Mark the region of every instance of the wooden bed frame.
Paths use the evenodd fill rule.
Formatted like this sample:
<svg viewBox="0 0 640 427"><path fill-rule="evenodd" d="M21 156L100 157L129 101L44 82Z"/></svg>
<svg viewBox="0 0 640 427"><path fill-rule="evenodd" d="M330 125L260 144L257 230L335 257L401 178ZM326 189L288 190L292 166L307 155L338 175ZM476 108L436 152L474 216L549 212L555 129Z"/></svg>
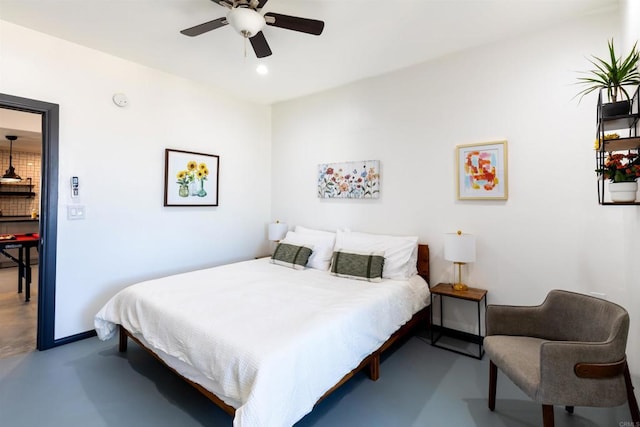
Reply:
<svg viewBox="0 0 640 427"><path fill-rule="evenodd" d="M421 327L426 330L429 326L430 318L430 306L428 305L416 314L406 323L402 326L384 343L376 350L364 359L357 367L347 374L336 384L325 393L316 403L316 405L345 383L360 371L368 367L368 375L371 380L375 381L379 379L380 371L380 358L382 353L388 349L399 340L410 335L414 329ZM121 325L119 325L119 352L127 352L128 337L130 338L178 376L195 388L230 415L234 417L236 409L222 401L220 398L199 384L188 379L169 366L151 349L146 346ZM420 244L418 247L418 259L417 266L418 274L422 277L429 283L429 246Z"/></svg>

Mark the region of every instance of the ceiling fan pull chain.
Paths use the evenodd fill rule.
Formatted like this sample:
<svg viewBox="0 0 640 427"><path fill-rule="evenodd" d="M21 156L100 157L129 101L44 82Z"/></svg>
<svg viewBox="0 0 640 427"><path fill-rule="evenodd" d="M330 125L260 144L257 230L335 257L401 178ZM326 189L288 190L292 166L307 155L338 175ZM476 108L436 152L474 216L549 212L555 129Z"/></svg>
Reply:
<svg viewBox="0 0 640 427"><path fill-rule="evenodd" d="M242 37L244 38L244 56L246 59L247 55L247 39L246 37Z"/></svg>

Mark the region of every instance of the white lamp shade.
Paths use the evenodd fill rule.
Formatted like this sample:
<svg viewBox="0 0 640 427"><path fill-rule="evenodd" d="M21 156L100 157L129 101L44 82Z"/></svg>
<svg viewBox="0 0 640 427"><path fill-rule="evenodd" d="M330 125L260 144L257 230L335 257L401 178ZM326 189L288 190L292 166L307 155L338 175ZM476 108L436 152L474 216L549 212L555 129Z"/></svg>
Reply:
<svg viewBox="0 0 640 427"><path fill-rule="evenodd" d="M4 175L0 180L1 183L14 183L21 182L21 178L8 177L4 177Z"/></svg>
<svg viewBox="0 0 640 427"><path fill-rule="evenodd" d="M259 13L249 8L232 8L227 15L227 20L232 27L239 33L245 37L249 38L254 36L263 29L266 23L264 17Z"/></svg>
<svg viewBox="0 0 640 427"><path fill-rule="evenodd" d="M271 241L277 241L282 240L285 236L288 230L288 225L285 223L276 222L278 223L272 223L268 225L268 239Z"/></svg>
<svg viewBox="0 0 640 427"><path fill-rule="evenodd" d="M444 255L445 259L449 261L463 263L474 262L476 258L476 243L475 236L469 234L447 233L445 236L445 242Z"/></svg>

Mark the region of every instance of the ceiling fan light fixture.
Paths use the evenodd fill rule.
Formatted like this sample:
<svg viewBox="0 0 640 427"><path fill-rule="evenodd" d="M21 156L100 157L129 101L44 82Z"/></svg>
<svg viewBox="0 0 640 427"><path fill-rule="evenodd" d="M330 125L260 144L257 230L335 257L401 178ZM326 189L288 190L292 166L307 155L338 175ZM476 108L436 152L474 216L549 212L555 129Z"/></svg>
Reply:
<svg viewBox="0 0 640 427"><path fill-rule="evenodd" d="M251 38L261 31L266 24L265 19L261 14L254 10L246 7L237 7L230 10L227 16L227 20L234 29L245 38Z"/></svg>
<svg viewBox="0 0 640 427"><path fill-rule="evenodd" d="M6 139L10 141L9 167L6 171L4 175L0 179L0 183L15 183L23 181L21 177L15 173L15 169L12 165L12 147L13 141L17 139L17 136L13 135L6 135Z"/></svg>

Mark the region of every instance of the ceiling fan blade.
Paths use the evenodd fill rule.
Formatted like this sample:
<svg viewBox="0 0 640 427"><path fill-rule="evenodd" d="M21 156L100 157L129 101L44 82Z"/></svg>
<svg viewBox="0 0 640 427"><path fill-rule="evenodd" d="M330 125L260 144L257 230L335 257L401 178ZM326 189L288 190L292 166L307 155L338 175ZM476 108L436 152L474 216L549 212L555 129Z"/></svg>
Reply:
<svg viewBox="0 0 640 427"><path fill-rule="evenodd" d="M263 58L271 55L272 53L270 48L262 31L260 31L254 36L249 39L253 48L257 58Z"/></svg>
<svg viewBox="0 0 640 427"><path fill-rule="evenodd" d="M224 7L231 8L233 7L233 2L228 0L211 0L214 2Z"/></svg>
<svg viewBox="0 0 640 427"><path fill-rule="evenodd" d="M193 27L179 31L183 34L192 37L200 35L204 33L218 28L228 24L226 17L222 17L202 24L197 25Z"/></svg>
<svg viewBox="0 0 640 427"><path fill-rule="evenodd" d="M317 20L297 17L268 12L264 15L267 25L278 27L319 36L322 32L324 27L324 22Z"/></svg>
<svg viewBox="0 0 640 427"><path fill-rule="evenodd" d="M258 0L258 5L257 3L256 9L259 10L264 7L268 0Z"/></svg>

